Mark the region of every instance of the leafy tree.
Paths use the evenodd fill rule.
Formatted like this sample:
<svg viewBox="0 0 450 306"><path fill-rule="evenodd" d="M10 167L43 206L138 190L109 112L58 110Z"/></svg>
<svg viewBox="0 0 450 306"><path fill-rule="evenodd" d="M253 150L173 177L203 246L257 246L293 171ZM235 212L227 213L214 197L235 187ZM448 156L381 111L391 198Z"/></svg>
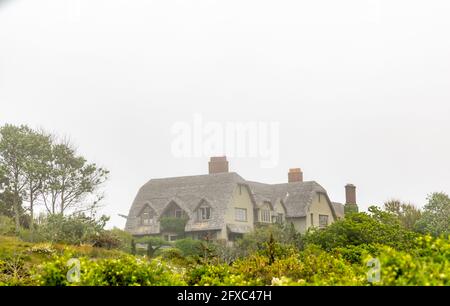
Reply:
<svg viewBox="0 0 450 306"><path fill-rule="evenodd" d="M427 198L428 202L424 208L423 215L418 221L416 225L417 230L423 233L428 233L435 236L442 235L450 235L450 199L448 195L444 193L433 193Z"/></svg>
<svg viewBox="0 0 450 306"><path fill-rule="evenodd" d="M27 142L27 155L24 161L24 174L26 182L26 188L27 202L29 203L30 221L30 228L33 234L34 228L34 206L46 180L47 180L50 173L49 162L51 158L51 137L43 132L37 131L32 131L28 133Z"/></svg>
<svg viewBox="0 0 450 306"><path fill-rule="evenodd" d="M20 229L21 201L26 195L27 182L26 173L26 162L29 152L29 135L33 131L28 127L23 125L21 126L14 126L8 124L0 128L0 166L8 183L6 188L8 192L12 193L12 206L14 214L15 226L16 232L18 233Z"/></svg>
<svg viewBox="0 0 450 306"><path fill-rule="evenodd" d="M105 216L101 216L98 220L83 213L78 213L68 216L64 216L60 214L50 215L44 220L42 222L38 228L37 234L37 238L43 241L72 244L77 245L84 243L90 243L94 245L98 242L102 243L101 236L104 232L104 228L109 218Z"/></svg>
<svg viewBox="0 0 450 306"><path fill-rule="evenodd" d="M384 203L384 210L396 216L404 227L409 230L414 230L415 228L416 222L420 219L421 215L421 211L412 204L402 203L397 200L392 200Z"/></svg>
<svg viewBox="0 0 450 306"><path fill-rule="evenodd" d="M314 244L318 245L325 250L330 251L336 248L341 248L350 246L354 246L376 244L384 244L399 250L410 249L414 247L414 240L418 234L407 230L403 227L398 219L391 213L385 212L374 206L369 208L369 213L354 213L341 220L335 222L325 229L309 231L304 238L306 244Z"/></svg>
<svg viewBox="0 0 450 306"><path fill-rule="evenodd" d="M154 257L155 253L160 249L165 246L171 245L170 244L170 243L160 237L154 237L146 236L148 237L144 237L137 239L138 244L139 243L146 244L147 246L147 256L150 258Z"/></svg>
<svg viewBox="0 0 450 306"><path fill-rule="evenodd" d="M109 171L100 167L93 163L89 164L85 158L77 155L76 151L68 141L55 144L53 144L52 149L51 168L49 177L44 186L42 193L45 206L49 214L57 214L55 213L65 214L68 210L72 209L78 212L95 209L99 202L103 196L97 193L98 189L107 179ZM89 195L94 197L93 202L86 206L84 202Z"/></svg>

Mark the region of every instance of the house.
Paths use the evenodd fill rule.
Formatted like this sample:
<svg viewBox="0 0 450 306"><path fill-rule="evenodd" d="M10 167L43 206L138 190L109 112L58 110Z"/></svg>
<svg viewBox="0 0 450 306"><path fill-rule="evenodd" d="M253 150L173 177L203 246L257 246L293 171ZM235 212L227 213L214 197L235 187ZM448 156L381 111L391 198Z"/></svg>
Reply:
<svg viewBox="0 0 450 306"><path fill-rule="evenodd" d="M185 237L196 239L207 239L233 241L252 231L258 226L276 223L292 223L297 230L303 233L308 229L314 227L323 228L337 220L344 217L345 212L357 210L356 199L356 187L352 185L346 185L346 193L347 201L346 205L331 201L325 189L315 181L303 182L303 173L299 168L289 170L287 183L279 184L269 184L247 181L235 172L229 172L229 165L226 157L212 157L209 163L209 174L202 175L157 179L153 179L140 188L127 217L126 230L135 236L161 236L170 241Z"/></svg>

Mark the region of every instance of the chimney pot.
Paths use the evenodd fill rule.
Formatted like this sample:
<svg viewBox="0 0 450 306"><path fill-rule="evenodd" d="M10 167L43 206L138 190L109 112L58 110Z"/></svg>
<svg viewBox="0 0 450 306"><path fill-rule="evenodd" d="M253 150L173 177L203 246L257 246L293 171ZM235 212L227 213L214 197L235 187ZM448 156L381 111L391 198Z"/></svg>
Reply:
<svg viewBox="0 0 450 306"><path fill-rule="evenodd" d="M301 169L299 168L291 168L290 170L289 168L288 178L288 182L290 183L299 182L303 182L303 173Z"/></svg>
<svg viewBox="0 0 450 306"><path fill-rule="evenodd" d="M221 173L225 173L229 172L229 164L227 160L226 156L221 156L219 157L212 157L210 158L209 167L209 174Z"/></svg>

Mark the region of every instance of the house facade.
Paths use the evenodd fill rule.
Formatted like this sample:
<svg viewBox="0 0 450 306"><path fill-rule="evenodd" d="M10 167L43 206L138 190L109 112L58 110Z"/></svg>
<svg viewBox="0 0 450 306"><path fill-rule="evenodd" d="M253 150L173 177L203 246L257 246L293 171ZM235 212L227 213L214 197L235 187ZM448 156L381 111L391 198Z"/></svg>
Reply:
<svg viewBox="0 0 450 306"><path fill-rule="evenodd" d="M254 230L259 226L277 223L292 223L297 230L302 233L313 227L323 228L343 217L347 207L357 210L355 189L353 185L346 185L347 205L331 202L325 189L315 181L303 182L303 174L300 169L290 169L288 176L288 182L283 184L269 184L247 181L235 172L228 172L229 166L226 157L212 157L209 166L209 174L203 175L157 179L153 179L141 187L129 211L125 230L136 236L160 236L169 241L185 238L220 240L231 242Z"/></svg>

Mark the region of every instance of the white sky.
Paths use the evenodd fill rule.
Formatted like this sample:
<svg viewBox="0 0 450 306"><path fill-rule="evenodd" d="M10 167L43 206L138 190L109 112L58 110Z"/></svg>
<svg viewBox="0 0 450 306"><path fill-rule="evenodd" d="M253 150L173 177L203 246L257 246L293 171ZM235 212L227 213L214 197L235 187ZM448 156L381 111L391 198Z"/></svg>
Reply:
<svg viewBox="0 0 450 306"><path fill-rule="evenodd" d="M111 180L107 183L104 213L112 216L111 225L123 227L125 221L116 214L126 214L139 187L151 178L207 173L207 158L176 159L171 153L171 126L178 120L191 122L195 111L210 121L280 121L280 164L272 169L262 169L257 159L231 159L231 168L247 179L274 183L287 181L287 168L302 167L306 180L316 180L326 188L334 201L344 201L344 185L349 182L357 184L359 205L364 209L394 197L422 206L428 193L435 191L450 192L450 1L377 0L341 0L289 1L237 0L147 1L141 0L9 0L0 2L0 123L27 124L70 136L85 156L111 170Z"/></svg>

